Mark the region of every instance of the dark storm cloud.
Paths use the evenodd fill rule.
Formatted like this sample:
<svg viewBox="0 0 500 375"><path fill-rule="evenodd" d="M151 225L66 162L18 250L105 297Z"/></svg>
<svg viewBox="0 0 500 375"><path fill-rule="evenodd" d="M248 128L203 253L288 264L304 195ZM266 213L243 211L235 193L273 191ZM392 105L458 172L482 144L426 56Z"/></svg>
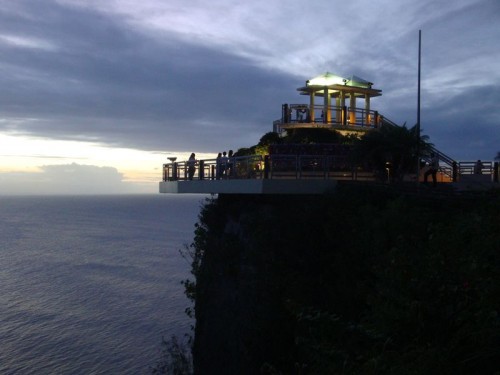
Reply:
<svg viewBox="0 0 500 375"><path fill-rule="evenodd" d="M493 159L500 147L500 108L497 103L500 99L498 72L494 65L495 55L500 59L500 50L494 47L493 39L498 37L498 25L500 13L500 2L487 0L461 7L449 13L439 13L443 6L437 2L431 3L422 3L424 14L436 15L419 25L422 29L421 109L421 122L422 132L430 137L435 146L457 160ZM369 50L367 58L376 63L370 67L378 69L369 70L370 65L357 61L354 65L354 69L368 75L375 82L382 85L383 96L372 101L374 105L386 116L397 123L412 126L416 124L417 111L418 35L414 29L410 29L400 35L396 45L385 42L374 42L374 48Z"/></svg>
<svg viewBox="0 0 500 375"><path fill-rule="evenodd" d="M5 88L0 94L2 105L3 129L47 137L90 140L127 147L155 150L178 149L182 148L210 151L226 147L229 137L236 147L256 143L259 135L272 129L272 120L280 115L280 102L287 92L294 91L293 82L283 74L258 69L240 58L199 46L179 42L172 38L154 39L125 28L111 17L89 10L67 7L49 2L22 2L25 7L19 14L11 14L7 8L0 11L0 34L39 41L40 47L5 42L0 45L2 56L0 85ZM246 139L242 134L255 134L255 139ZM268 104L273 101L277 104L273 107ZM31 121L19 121L25 117Z"/></svg>
<svg viewBox="0 0 500 375"><path fill-rule="evenodd" d="M439 139L437 146L443 151L458 160L473 160L477 159L492 160L496 155L496 150L500 150L500 120L496 103L500 95L500 87L489 85L491 86L472 87L467 91L455 96L445 97L432 103L422 117L422 131L426 134L430 135L432 140Z"/></svg>

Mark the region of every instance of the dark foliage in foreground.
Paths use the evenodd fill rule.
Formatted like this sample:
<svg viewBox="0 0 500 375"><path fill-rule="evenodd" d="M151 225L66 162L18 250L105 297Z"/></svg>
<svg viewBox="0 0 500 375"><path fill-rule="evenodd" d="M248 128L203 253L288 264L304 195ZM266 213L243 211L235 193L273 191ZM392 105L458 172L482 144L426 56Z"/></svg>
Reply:
<svg viewBox="0 0 500 375"><path fill-rule="evenodd" d="M473 198L423 199L350 186L331 195L299 198L254 196L222 196L206 205L201 215L192 249L194 282L187 283L187 293L195 302L196 326L194 348L195 372L206 374L253 373L286 374L491 374L497 372L500 353L500 266L499 255L500 233L500 199L498 193Z"/></svg>
<svg viewBox="0 0 500 375"><path fill-rule="evenodd" d="M191 351L189 347L186 343L180 342L176 336L172 336L169 340L162 339L161 350L160 357L155 366L150 369L152 374L161 375L189 375L193 373Z"/></svg>
<svg viewBox="0 0 500 375"><path fill-rule="evenodd" d="M386 172L386 168L390 168L391 180L401 180L406 174L415 173L418 157L418 155L429 155L431 144L428 142L429 138L423 134L419 136L416 125L410 128L403 126L384 125L379 128L369 132L361 138L355 140L353 150L353 158L357 164L361 164L373 171L378 175L380 180L385 180Z"/></svg>
<svg viewBox="0 0 500 375"><path fill-rule="evenodd" d="M416 173L417 162L422 156L429 155L432 146L428 136L419 134L416 126L410 127L384 124L379 128L373 130L358 138L356 135L344 136L335 130L318 128L310 129L298 129L290 130L286 136L280 137L277 133L269 132L262 136L258 144L252 147L239 149L236 154L238 156L258 154L266 155L270 153L270 146L274 144L328 144L347 145L349 149L349 161L352 165L373 171L379 180L386 181L387 177L387 170L390 170L390 179L394 181L401 181L406 174Z"/></svg>

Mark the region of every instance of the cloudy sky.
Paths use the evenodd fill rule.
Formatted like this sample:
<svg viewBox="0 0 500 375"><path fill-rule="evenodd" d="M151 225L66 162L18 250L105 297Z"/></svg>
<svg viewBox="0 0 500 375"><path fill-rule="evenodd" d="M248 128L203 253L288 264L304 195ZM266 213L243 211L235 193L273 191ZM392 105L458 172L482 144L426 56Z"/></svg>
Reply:
<svg viewBox="0 0 500 375"><path fill-rule="evenodd" d="M457 160L493 160L500 148L500 2L496 0L353 0L349 2L332 0L214 0L208 1L190 0L0 0L0 194L40 192L156 192L162 164L169 155L184 158L192 151L200 157L212 157L219 151L254 145L264 133L272 130L272 121L281 117L281 104L304 102L296 90L308 79L327 71L343 76L358 75L372 82L384 95L373 100L371 106L392 121L412 125L416 123L418 30L422 30L422 130L440 150Z"/></svg>

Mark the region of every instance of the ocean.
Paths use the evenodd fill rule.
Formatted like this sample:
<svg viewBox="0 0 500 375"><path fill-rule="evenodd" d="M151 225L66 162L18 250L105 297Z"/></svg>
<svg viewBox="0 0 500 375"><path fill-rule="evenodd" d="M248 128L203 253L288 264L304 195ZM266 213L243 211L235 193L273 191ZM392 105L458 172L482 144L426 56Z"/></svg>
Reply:
<svg viewBox="0 0 500 375"><path fill-rule="evenodd" d="M189 261L178 252L192 242L195 223L205 196L158 195L64 196L32 196L0 197L0 374L147 374L160 357L161 341L175 335L182 340L194 323L184 312L191 302L184 296L181 281L191 276Z"/></svg>

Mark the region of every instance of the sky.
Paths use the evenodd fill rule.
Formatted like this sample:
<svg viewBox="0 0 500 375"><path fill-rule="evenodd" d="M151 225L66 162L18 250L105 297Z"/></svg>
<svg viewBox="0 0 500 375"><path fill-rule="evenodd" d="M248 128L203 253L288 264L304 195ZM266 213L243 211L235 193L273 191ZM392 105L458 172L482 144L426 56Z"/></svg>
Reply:
<svg viewBox="0 0 500 375"><path fill-rule="evenodd" d="M500 3L496 0L355 0L349 2L333 0L213 0L209 1L159 0L0 0L0 194L157 193L162 164L172 155L184 161L193 151L199 159L215 157L218 152L255 145L262 135L272 130L272 121L280 118L282 103L303 103L307 100L296 91L306 80L326 72L346 77L354 74L374 83L373 87L382 90L382 96L373 99L370 107L398 124L415 125L417 116L418 32L422 31L421 94L421 130L438 149L456 160L493 160L500 148Z"/></svg>

